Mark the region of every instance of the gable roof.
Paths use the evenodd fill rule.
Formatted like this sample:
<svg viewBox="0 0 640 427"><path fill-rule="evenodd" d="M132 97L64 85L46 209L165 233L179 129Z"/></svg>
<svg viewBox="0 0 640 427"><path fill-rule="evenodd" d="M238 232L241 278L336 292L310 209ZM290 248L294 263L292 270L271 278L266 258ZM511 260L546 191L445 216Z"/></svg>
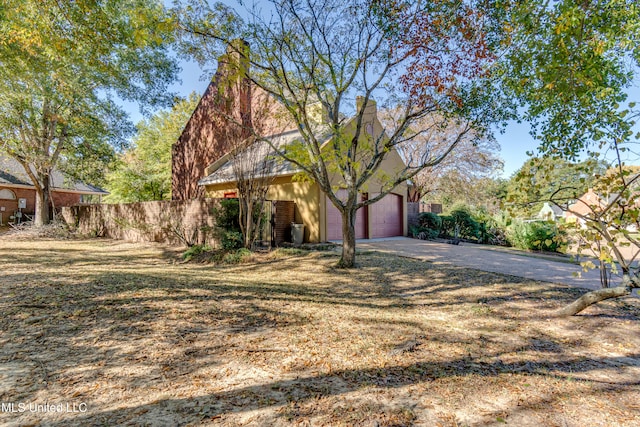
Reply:
<svg viewBox="0 0 640 427"><path fill-rule="evenodd" d="M0 154L0 186L4 185L11 186L23 186L34 187L28 175L21 164L13 158L6 156ZM105 195L109 193L97 187L78 181L73 182L65 178L64 174L58 170L54 170L51 175L52 189L63 190L86 194Z"/></svg>
<svg viewBox="0 0 640 427"><path fill-rule="evenodd" d="M270 172L265 176L272 177L292 175L301 171L297 166L285 160L278 157L272 145L280 149L302 137L299 130L294 130L268 137L270 144L265 141L254 142L250 147L254 147L258 144L258 152L251 152L247 149L238 154L239 158L238 162L240 165L245 164L249 164L249 160L245 161L242 157L257 155L259 158L264 159L264 166ZM207 172L209 175L199 181L200 186L215 184L228 183L236 181L236 175L234 169L234 162L232 153L227 153L222 157L207 168ZM324 136L318 139L324 143L330 138L330 135L326 132L320 134Z"/></svg>

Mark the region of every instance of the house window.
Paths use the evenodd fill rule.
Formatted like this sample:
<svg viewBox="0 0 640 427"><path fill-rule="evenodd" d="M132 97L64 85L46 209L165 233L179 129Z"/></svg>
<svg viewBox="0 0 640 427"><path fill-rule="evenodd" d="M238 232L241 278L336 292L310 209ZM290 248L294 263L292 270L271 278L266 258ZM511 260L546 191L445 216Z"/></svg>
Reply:
<svg viewBox="0 0 640 427"><path fill-rule="evenodd" d="M237 198L237 192L233 191L235 192L225 192L224 194L224 198Z"/></svg>
<svg viewBox="0 0 640 427"><path fill-rule="evenodd" d="M15 200L16 198L14 192L8 189L0 189L0 199L9 200Z"/></svg>

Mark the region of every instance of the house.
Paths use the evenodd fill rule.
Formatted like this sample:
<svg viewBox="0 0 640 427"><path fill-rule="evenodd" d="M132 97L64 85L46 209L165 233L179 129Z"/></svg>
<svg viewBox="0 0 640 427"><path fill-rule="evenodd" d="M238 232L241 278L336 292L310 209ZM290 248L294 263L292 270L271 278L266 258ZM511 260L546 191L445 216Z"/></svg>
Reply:
<svg viewBox="0 0 640 427"><path fill-rule="evenodd" d="M537 215L537 218L544 220L549 220L556 221L560 219L565 217L565 213L563 209L554 204L550 204L549 202L544 202L543 206Z"/></svg>
<svg viewBox="0 0 640 427"><path fill-rule="evenodd" d="M613 193L606 195L595 192L593 188L589 188L587 192L577 199L575 203L571 204L565 214L565 218L568 223L576 223L583 227L585 227L586 222L583 217L594 217L594 213L599 213L618 197L618 194ZM627 230L631 232L636 232L637 227L634 223L627 226ZM634 197L636 205L638 204L637 197L637 193L634 193Z"/></svg>
<svg viewBox="0 0 640 427"><path fill-rule="evenodd" d="M243 40L238 40L227 49L227 53L218 59L218 68L195 110L185 126L180 136L172 148L172 200L190 200L204 197L203 187L199 186L198 181L206 176L205 169L230 150L230 139L243 140L251 134L250 129L257 129L263 134L272 134L277 129L281 131L293 129L291 124L283 124L275 118L283 114L283 110L260 89L255 86L240 71L249 65L244 52L248 52L248 45ZM274 130L266 133L265 130Z"/></svg>
<svg viewBox="0 0 640 427"><path fill-rule="evenodd" d="M31 215L35 212L36 190L22 165L12 158L0 154L0 225L10 222L17 211L27 215ZM86 202L92 198L98 198L109 193L101 189L81 182L69 182L61 172L54 170L51 176L52 183L51 188L52 203L56 207L70 206Z"/></svg>
<svg viewBox="0 0 640 427"><path fill-rule="evenodd" d="M266 149L262 155L270 157L269 176L271 180L267 195L267 200L278 202L293 202L293 222L304 225L304 241L309 243L342 239L341 216L339 212L315 182L297 179L300 171L291 163L275 159L272 152ZM357 211L356 220L356 238L375 238L407 235L407 183L402 183L377 202ZM236 197L235 178L232 161L229 152L207 168L207 175L198 182L205 190L206 195L213 198ZM379 173L365 184L361 199L371 198L379 194L387 177L397 175L406 167L397 151L391 149L380 166ZM369 101L364 114L364 127L366 131L362 137L376 140L385 130L378 119L375 101ZM293 130L270 136L271 145L283 148L295 142L300 136L299 131ZM332 136L329 132L323 132L319 127L318 135L324 135L322 149L330 149ZM355 119L351 119L344 124L345 132L355 132ZM334 175L331 184L339 189L341 180ZM283 217L280 222L288 220Z"/></svg>
<svg viewBox="0 0 640 427"><path fill-rule="evenodd" d="M249 65L244 52L248 52L247 43L238 40L219 60L216 73L178 140L172 148L172 200L184 200L206 197L216 198L237 197L234 174L228 158L233 144L229 136L238 141L244 129L254 129L262 135L271 135L272 144L285 145L299 138L295 125L282 118L287 116L283 107L250 83L241 71ZM266 198L271 201L270 212L277 232L271 234L278 242L284 239L293 222L305 225L304 242L316 242L342 239L341 217L338 211L315 183L294 179L300 173L293 165L273 162L271 166L271 183ZM357 211L356 238L371 238L403 235L407 234L407 186L402 184L376 203ZM396 151L392 149L379 169L387 176L403 168L404 163ZM375 103L370 103L366 128L369 135L380 135L383 129L377 115ZM360 194L361 198L374 197L382 189L380 180L372 179L366 185L366 192ZM341 182L336 178L334 183L338 188ZM322 111L318 111L318 117L323 117ZM328 134L325 142L332 140ZM242 124L238 135L238 123Z"/></svg>

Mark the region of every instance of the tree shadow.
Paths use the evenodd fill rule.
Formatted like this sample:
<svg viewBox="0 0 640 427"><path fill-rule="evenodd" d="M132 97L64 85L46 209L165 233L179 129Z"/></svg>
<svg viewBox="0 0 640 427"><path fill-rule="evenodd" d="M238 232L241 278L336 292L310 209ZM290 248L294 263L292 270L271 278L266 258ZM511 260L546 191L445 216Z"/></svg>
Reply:
<svg viewBox="0 0 640 427"><path fill-rule="evenodd" d="M0 401L33 401L46 395L67 398L94 399L97 385L107 383L124 390L166 389L168 396L161 396L151 403L121 402L116 409L97 399L88 413L47 420L48 425L145 424L216 423L221 417L270 408L273 424L302 421L310 411L314 416L326 410L298 409L294 407L372 389L392 390L453 379L490 378L512 375L558 378L595 371L611 372L637 362L639 356L635 351L624 357L575 355L566 350L580 347L581 336L559 336L545 330L543 322L524 329L523 324L572 297L578 290L455 267L446 267L374 253L362 257L360 270L332 269L332 257L290 257L278 263L223 266L159 264L150 254L113 251L112 255L89 254L84 261L111 267L83 271L82 255L72 250L61 252L46 266L46 249L33 251L43 264L23 263L21 272L4 275L8 285L0 290L1 362L17 363L27 367L30 386L13 392L0 393ZM286 369L283 360L298 357L307 347L274 345L275 337L302 334L309 328L324 328L310 340L330 333L345 344L375 338L368 348L370 358L387 361L350 368L323 368L320 361L310 366L295 363ZM216 392L200 385L190 397L171 397L172 385L186 379L214 384L220 380L216 369L242 359L246 367L263 366L251 385L222 383ZM608 309L582 323L581 334L600 333L606 323L637 320L637 307L631 305L627 317ZM328 313L337 313L350 324L359 324L360 336L340 335L332 330L331 320L321 318ZM390 357L390 349L403 346L408 339L415 339L417 347ZM559 321L566 330L574 329L578 319ZM393 407L382 403L373 412L393 413ZM614 387L638 387L638 381L616 382ZM61 265L58 277L46 277ZM402 317L407 312L416 312L416 317ZM71 264L65 264L65 254L72 257ZM326 310L314 315L319 306ZM575 380L598 382L593 378ZM357 353L352 358L365 360Z"/></svg>

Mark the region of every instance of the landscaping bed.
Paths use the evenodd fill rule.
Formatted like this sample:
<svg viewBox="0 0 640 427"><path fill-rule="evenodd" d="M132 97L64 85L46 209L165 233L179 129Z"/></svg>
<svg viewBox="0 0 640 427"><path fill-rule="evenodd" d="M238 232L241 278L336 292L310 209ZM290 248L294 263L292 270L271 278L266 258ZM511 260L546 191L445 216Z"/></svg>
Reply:
<svg viewBox="0 0 640 427"><path fill-rule="evenodd" d="M106 240L41 239L17 240L0 235L0 256L3 266L0 295L0 403L64 405L77 411L0 412L0 424L9 426L166 425L463 426L512 425L523 426L637 426L640 422L640 301L633 298L599 304L576 317L551 320L548 315L584 291L574 288L370 252L359 254L360 270L334 269L338 255L330 251L291 251L238 264L183 263L180 252L161 245L145 245Z"/></svg>

